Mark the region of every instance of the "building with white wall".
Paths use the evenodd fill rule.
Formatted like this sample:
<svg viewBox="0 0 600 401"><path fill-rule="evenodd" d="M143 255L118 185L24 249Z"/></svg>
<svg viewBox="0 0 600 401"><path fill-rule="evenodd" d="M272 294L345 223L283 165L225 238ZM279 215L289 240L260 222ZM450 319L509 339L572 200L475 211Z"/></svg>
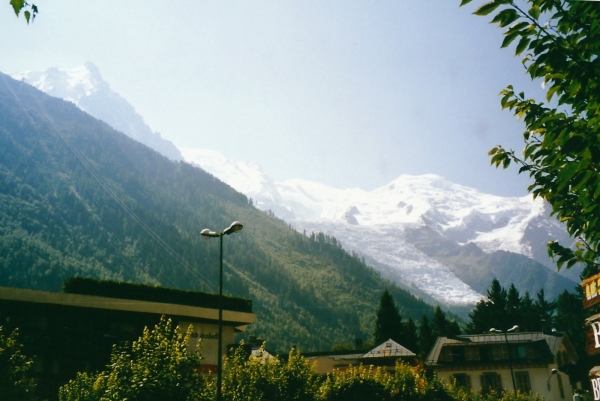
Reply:
<svg viewBox="0 0 600 401"><path fill-rule="evenodd" d="M461 335L453 337L439 337L425 361L426 367L435 371L438 377L448 382L454 382L473 391L480 391L484 393L516 390L525 393L538 394L548 400L572 400L574 389L566 372L570 364L576 363L578 357L567 336L561 333L545 334L538 332L530 333L511 333L472 335Z"/></svg>

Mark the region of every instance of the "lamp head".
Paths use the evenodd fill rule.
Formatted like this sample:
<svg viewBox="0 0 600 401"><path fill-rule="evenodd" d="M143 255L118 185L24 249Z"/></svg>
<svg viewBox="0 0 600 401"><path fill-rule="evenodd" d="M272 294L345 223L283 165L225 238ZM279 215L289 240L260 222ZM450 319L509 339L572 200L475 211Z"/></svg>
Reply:
<svg viewBox="0 0 600 401"><path fill-rule="evenodd" d="M554 367L551 371L552 376L553 375L558 373L557 369L555 368Z"/></svg>
<svg viewBox="0 0 600 401"><path fill-rule="evenodd" d="M207 240L214 237L218 237L219 235L219 233L217 233L206 228L207 229L203 229L200 234L201 234L202 239Z"/></svg>
<svg viewBox="0 0 600 401"><path fill-rule="evenodd" d="M489 332L494 333L499 333L503 331L493 328L492 327L489 331Z"/></svg>
<svg viewBox="0 0 600 401"><path fill-rule="evenodd" d="M507 332L518 332L519 328L519 326L518 325L514 325L512 328L507 330Z"/></svg>
<svg viewBox="0 0 600 401"><path fill-rule="evenodd" d="M223 234L227 235L241 231L243 228L243 224L238 221L234 221L230 226L223 231Z"/></svg>

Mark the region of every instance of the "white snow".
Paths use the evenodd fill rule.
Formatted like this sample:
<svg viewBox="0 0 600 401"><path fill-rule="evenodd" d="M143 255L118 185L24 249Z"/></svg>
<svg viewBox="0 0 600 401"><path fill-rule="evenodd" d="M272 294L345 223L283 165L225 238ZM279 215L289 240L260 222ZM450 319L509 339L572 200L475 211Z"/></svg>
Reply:
<svg viewBox="0 0 600 401"><path fill-rule="evenodd" d="M92 62L87 62L83 66L67 69L50 68L44 71L27 71L10 75L15 79L24 81L49 95L60 98L73 103L80 109L105 122L115 129L155 150L173 160L183 160L182 156L173 143L162 138L160 134L151 130L131 104L111 89L103 79L97 67Z"/></svg>
<svg viewBox="0 0 600 401"><path fill-rule="evenodd" d="M432 259L404 239L404 228L427 225L446 237L464 245L472 241L485 251L505 250L533 257L529 243L525 239L525 231L533 220L541 218L556 227L558 223L548 218L543 201L529 196L508 198L483 193L475 189L453 183L438 175L429 174L418 176L403 175L386 185L371 191L357 189L338 189L302 179L292 179L282 182L274 182L254 163L229 160L216 151L182 149L184 158L197 164L241 192L254 199L256 206L264 210L271 210L301 231L326 233L339 239L347 250L363 255L385 277L397 282L415 286L440 302L448 304L473 304L483 297L463 282L446 266Z"/></svg>

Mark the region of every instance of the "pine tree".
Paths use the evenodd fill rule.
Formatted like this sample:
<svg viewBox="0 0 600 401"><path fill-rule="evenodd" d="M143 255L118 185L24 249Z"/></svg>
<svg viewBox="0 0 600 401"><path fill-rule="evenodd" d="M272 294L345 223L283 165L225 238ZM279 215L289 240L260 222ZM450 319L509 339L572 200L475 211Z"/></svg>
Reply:
<svg viewBox="0 0 600 401"><path fill-rule="evenodd" d="M554 326L553 323L554 318L553 317L556 306L555 302L548 302L545 298L544 289L540 289L540 290L537 294L537 299L534 304L534 308L541 321L541 326L539 329L544 332L550 332Z"/></svg>
<svg viewBox="0 0 600 401"><path fill-rule="evenodd" d="M487 333L492 328L503 330L511 328L507 312L507 291L502 287L497 279L493 279L490 288L487 292L487 299L479 301L471 313L469 313L470 322L467 323L467 332L472 334Z"/></svg>
<svg viewBox="0 0 600 401"><path fill-rule="evenodd" d="M436 340L436 337L429 322L427 315L423 314L420 325L419 330L419 341L420 355L422 359L426 358L434 344Z"/></svg>
<svg viewBox="0 0 600 401"><path fill-rule="evenodd" d="M373 334L375 343L377 346L390 338L396 342L401 343L403 331L402 317L401 316L398 308L392 296L386 288L380 299L379 306L376 315L375 329Z"/></svg>
<svg viewBox="0 0 600 401"><path fill-rule="evenodd" d="M404 325L404 332L401 344L402 345L407 348L411 351L418 355L420 351L419 342L419 336L417 331L417 327L413 319L410 316Z"/></svg>
<svg viewBox="0 0 600 401"><path fill-rule="evenodd" d="M460 326L459 325L456 319L454 319L448 323L447 328L447 336L450 337L456 336L461 334Z"/></svg>
<svg viewBox="0 0 600 401"><path fill-rule="evenodd" d="M509 325L517 325L520 327L522 327L523 322L520 316L521 310L521 303L522 301L519 292L512 283L507 294L507 303L506 307L507 317L507 321Z"/></svg>
<svg viewBox="0 0 600 401"><path fill-rule="evenodd" d="M432 328L433 334L437 337L443 337L447 336L449 322L446 317L439 304L434 310L432 322Z"/></svg>
<svg viewBox="0 0 600 401"><path fill-rule="evenodd" d="M580 357L586 355L585 347L586 335L584 327L585 315L583 305L583 298L579 287L577 293L571 293L565 290L557 297L556 304L555 326L558 331L566 332Z"/></svg>
<svg viewBox="0 0 600 401"><path fill-rule="evenodd" d="M534 306L534 302L530 295L528 291L526 291L524 296L522 297L519 312L520 322L519 326L522 332L530 331L541 331L541 325L540 318L537 314Z"/></svg>

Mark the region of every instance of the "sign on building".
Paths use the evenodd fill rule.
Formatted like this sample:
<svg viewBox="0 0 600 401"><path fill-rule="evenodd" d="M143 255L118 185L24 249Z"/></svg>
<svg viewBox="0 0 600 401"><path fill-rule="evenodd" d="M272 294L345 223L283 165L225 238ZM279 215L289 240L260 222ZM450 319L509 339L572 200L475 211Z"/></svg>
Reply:
<svg viewBox="0 0 600 401"><path fill-rule="evenodd" d="M597 274L582 281L581 286L582 286L584 298L583 303L584 308L588 308L600 302L600 274Z"/></svg>

